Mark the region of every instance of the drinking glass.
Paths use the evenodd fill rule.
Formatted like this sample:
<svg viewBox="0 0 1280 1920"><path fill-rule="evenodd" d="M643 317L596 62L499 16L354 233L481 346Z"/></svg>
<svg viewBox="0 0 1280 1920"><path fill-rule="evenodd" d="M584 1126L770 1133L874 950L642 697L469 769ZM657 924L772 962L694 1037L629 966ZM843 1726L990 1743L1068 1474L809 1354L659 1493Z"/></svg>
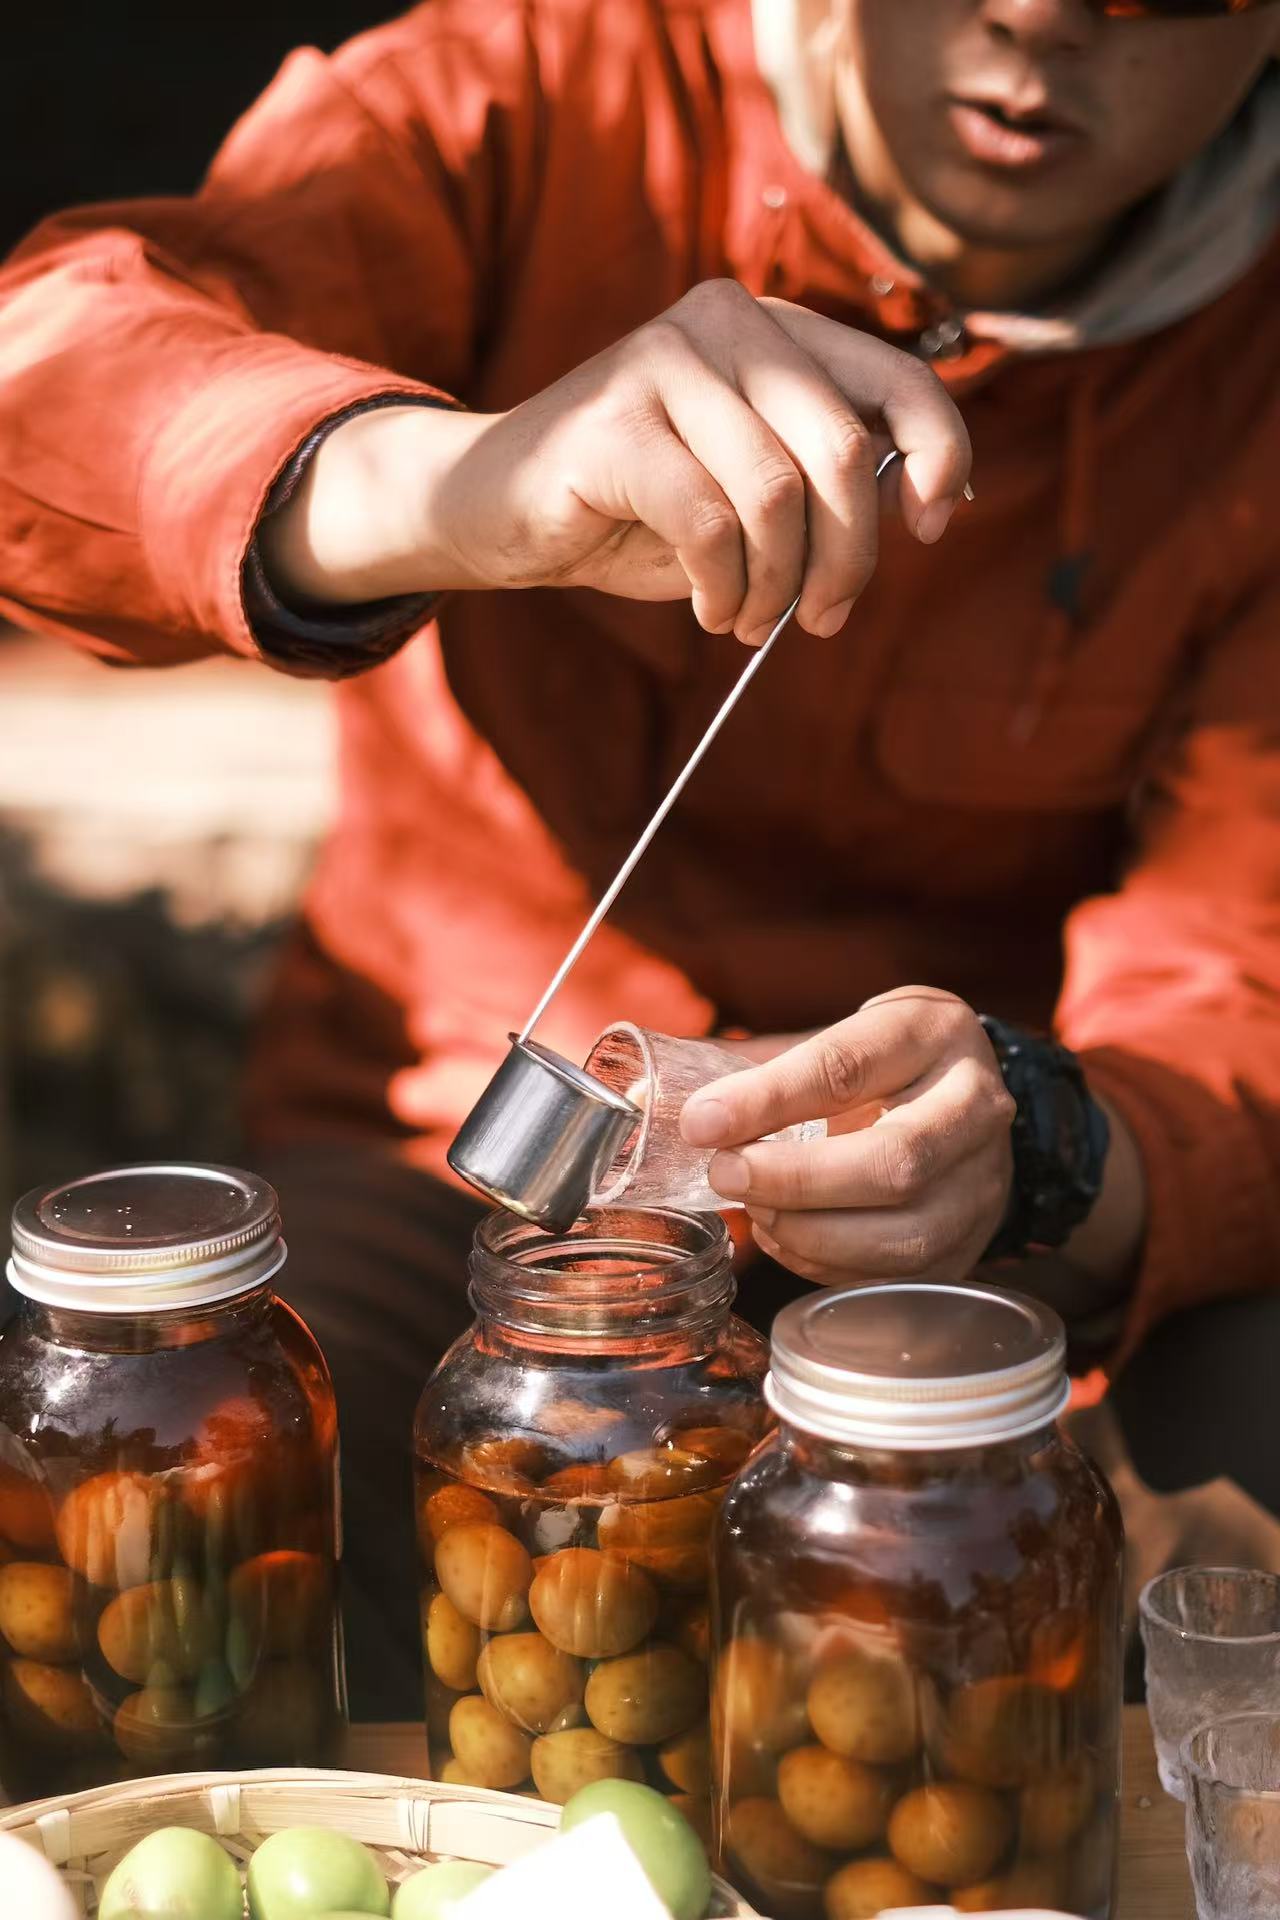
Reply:
<svg viewBox="0 0 1280 1920"><path fill-rule="evenodd" d="M1140 1596L1140 1620L1146 1658L1147 1696L1162 1786L1177 1799L1186 1799L1178 1752L1186 1736L1209 1721L1280 1704L1280 1575L1249 1569L1191 1567L1172 1570L1149 1582Z"/></svg>
<svg viewBox="0 0 1280 1920"><path fill-rule="evenodd" d="M1190 1734L1181 1747L1180 1762L1187 1789L1186 1840L1199 1920L1273 1920L1280 1911L1280 1711L1232 1716L1210 1722Z"/></svg>
<svg viewBox="0 0 1280 1920"><path fill-rule="evenodd" d="M725 1199L710 1186L707 1173L716 1149L695 1147L684 1141L679 1124L683 1105L694 1092L712 1082L756 1064L748 1057L709 1040L681 1038L650 1032L629 1022L615 1022L597 1038L584 1064L585 1072L631 1100L642 1112L639 1122L622 1144L590 1198L594 1209L619 1206L671 1208L696 1212L723 1212L742 1203ZM825 1135L826 1121L818 1120L795 1125L766 1137L772 1140L809 1140Z"/></svg>

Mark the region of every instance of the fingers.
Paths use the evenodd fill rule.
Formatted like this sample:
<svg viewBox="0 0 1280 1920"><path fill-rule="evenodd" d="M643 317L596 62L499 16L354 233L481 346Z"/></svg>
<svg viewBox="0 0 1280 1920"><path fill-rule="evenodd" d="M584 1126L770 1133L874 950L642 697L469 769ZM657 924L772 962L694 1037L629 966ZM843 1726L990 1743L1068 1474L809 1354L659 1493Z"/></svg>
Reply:
<svg viewBox="0 0 1280 1920"><path fill-rule="evenodd" d="M770 299L760 303L782 330L825 369L865 422L882 422L904 458L899 490L903 522L926 545L939 538L963 492L971 466L971 443L959 411L932 369L885 342L786 302Z"/></svg>
<svg viewBox="0 0 1280 1920"><path fill-rule="evenodd" d="M966 1056L953 1062L917 1096L900 1104L870 1127L817 1140L764 1142L717 1154L710 1165L709 1182L724 1198L743 1201L751 1209L797 1210L893 1208L908 1210L924 1201L934 1187L979 1148L1009 1129L1008 1099L997 1077Z"/></svg>
<svg viewBox="0 0 1280 1920"><path fill-rule="evenodd" d="M707 631L730 631L747 595L748 576L741 509L730 501L706 464L670 428L654 431L625 479L626 507L674 555L689 584L694 614Z"/></svg>
<svg viewBox="0 0 1280 1920"><path fill-rule="evenodd" d="M971 1017L958 1001L907 997L878 1001L764 1064L729 1075L692 1096L681 1113L681 1132L691 1145L725 1147L761 1140L764 1135L806 1121L832 1118L872 1101L888 1099L904 1091L931 1067L954 1027L958 1011Z"/></svg>
<svg viewBox="0 0 1280 1920"><path fill-rule="evenodd" d="M981 1156L975 1156L966 1166L966 1180L979 1182L984 1206L969 1205L959 1187L934 1193L919 1208L854 1211L839 1209L816 1212L770 1214L754 1223L755 1239L780 1263L811 1278L875 1278L912 1277L957 1278L971 1270L980 1257L1000 1216L999 1186L994 1170L984 1169Z"/></svg>

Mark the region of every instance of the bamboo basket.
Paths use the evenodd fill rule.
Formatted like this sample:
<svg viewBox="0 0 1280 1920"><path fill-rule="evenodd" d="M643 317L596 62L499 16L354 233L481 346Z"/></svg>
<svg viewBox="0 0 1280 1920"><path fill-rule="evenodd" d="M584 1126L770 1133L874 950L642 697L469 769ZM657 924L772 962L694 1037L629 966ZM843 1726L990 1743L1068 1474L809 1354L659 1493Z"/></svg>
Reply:
<svg viewBox="0 0 1280 1920"><path fill-rule="evenodd" d="M546 1840L560 1820L557 1806L503 1793L378 1774L308 1769L275 1769L240 1774L221 1772L159 1776L24 1804L0 1816L0 1827L41 1850L59 1869L87 1916L96 1915L99 1892L113 1867L132 1846L156 1828L179 1825L214 1835L243 1867L258 1842L284 1828L308 1824L339 1830L372 1849L393 1887L423 1865L442 1859L459 1859L497 1866L509 1865ZM716 1879L710 1913L720 1920L753 1920L754 1912L723 1881Z"/></svg>

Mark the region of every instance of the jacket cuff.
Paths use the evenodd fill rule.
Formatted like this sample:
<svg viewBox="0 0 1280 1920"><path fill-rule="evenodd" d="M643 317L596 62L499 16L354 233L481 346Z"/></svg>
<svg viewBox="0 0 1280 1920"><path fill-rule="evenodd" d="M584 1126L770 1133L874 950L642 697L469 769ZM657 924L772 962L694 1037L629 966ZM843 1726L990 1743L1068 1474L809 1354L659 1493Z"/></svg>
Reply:
<svg viewBox="0 0 1280 1920"><path fill-rule="evenodd" d="M240 340L222 356L198 391L167 421L154 441L140 485L139 522L148 564L177 629L229 650L279 660L263 646L248 606L247 564L261 515L297 457L318 432L365 403L453 405L448 397L418 383L399 381L360 363L311 351L272 335ZM354 621L376 635L381 658L422 622L421 602L357 610ZM286 664L331 675L351 670L338 644L330 649L312 634L296 636L311 656ZM328 632L330 622L303 617L303 625Z"/></svg>
<svg viewBox="0 0 1280 1920"><path fill-rule="evenodd" d="M1109 1048L1082 1051L1079 1056L1091 1088L1106 1097L1129 1127L1138 1149L1146 1180L1147 1226L1124 1327L1107 1371L1115 1374L1154 1326L1171 1313L1216 1297L1252 1293L1275 1283L1280 1230L1277 1205L1266 1197L1272 1193L1273 1169L1248 1114L1224 1100L1202 1082L1150 1058Z"/></svg>

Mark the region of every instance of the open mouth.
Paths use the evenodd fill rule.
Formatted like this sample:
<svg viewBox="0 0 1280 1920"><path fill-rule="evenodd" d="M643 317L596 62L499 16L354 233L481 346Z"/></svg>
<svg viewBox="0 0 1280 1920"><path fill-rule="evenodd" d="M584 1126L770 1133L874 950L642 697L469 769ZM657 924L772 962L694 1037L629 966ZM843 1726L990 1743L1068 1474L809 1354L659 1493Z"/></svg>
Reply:
<svg viewBox="0 0 1280 1920"><path fill-rule="evenodd" d="M985 164L1007 168L1040 166L1065 154L1081 137L1077 131L1044 107L1018 111L999 100L953 98L949 105L949 118L961 143L973 158Z"/></svg>

